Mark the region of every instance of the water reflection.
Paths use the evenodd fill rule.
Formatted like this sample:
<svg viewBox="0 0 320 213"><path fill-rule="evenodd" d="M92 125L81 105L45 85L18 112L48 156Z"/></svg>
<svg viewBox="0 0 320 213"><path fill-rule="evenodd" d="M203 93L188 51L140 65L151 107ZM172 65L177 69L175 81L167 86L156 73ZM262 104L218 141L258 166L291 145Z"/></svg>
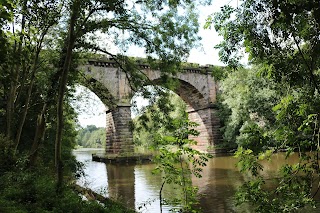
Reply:
<svg viewBox="0 0 320 213"><path fill-rule="evenodd" d="M95 191L105 196L109 196L107 189L108 187L108 180L106 174L106 167L104 163L97 162L93 162L92 159L92 155L91 157L92 152L97 152L97 150L84 149L83 151L78 151L74 152L75 155L77 160L85 165L84 169L83 173L84 172L85 176L80 178L78 181L78 184L90 188Z"/></svg>
<svg viewBox="0 0 320 213"><path fill-rule="evenodd" d="M162 179L158 176L152 175L152 171L156 166L151 164L143 165L105 165L104 163L94 162L91 161L91 151L84 152L75 152L76 158L80 161L85 163L86 167L85 172L88 177L80 179L78 183L89 187L98 192L121 201L129 207L134 208L140 212L148 212L155 213L160 212L159 203L159 192ZM238 160L231 156L217 157L209 160L208 164L203 171L203 177L200 179L192 177L192 183L199 188L199 200L201 209L206 213L235 212L253 212L248 205L235 206L234 195L237 189L246 179L238 170L235 166ZM294 164L298 162L298 156L294 155L287 160L283 154L276 154L271 161L263 161L264 169L263 173L265 177L270 178L274 177L274 173L282 165L286 163ZM164 191L164 198L170 198L181 196L182 192L166 184ZM164 206L163 212L169 212L171 206ZM270 187L272 187L272 181L270 181Z"/></svg>
<svg viewBox="0 0 320 213"><path fill-rule="evenodd" d="M135 182L134 165L106 165L107 176L108 182L108 186L109 197L110 197L123 203L125 203L127 207L134 209L135 207Z"/></svg>
<svg viewBox="0 0 320 213"><path fill-rule="evenodd" d="M199 188L200 206L204 212L238 212L239 208L236 208L233 201L233 197L237 187L243 182L243 178L241 174L235 169L236 159L229 156L225 157L217 157L209 160L207 167L203 168L203 178L199 179L197 178L193 178L193 184Z"/></svg>
<svg viewBox="0 0 320 213"><path fill-rule="evenodd" d="M159 201L159 192L162 181L160 176L152 175L152 171L156 166L151 164L143 165L107 165L103 163L91 161L91 152L87 150L86 152L75 152L76 158L85 164L85 169L86 177L79 180L79 184L89 187L98 192L122 202L130 208L134 208L142 212L151 212L153 213L160 212ZM242 176L237 171L234 166L237 160L229 157L218 157L210 160L207 167L204 168L203 174L203 178L199 179L194 177L192 179L193 184L199 188L200 200L200 205L204 212L233 212L235 208L232 199L236 188L243 180ZM163 196L167 199L171 199L182 195L181 191L170 186L166 185L163 192ZM163 206L163 212L169 212L172 206Z"/></svg>

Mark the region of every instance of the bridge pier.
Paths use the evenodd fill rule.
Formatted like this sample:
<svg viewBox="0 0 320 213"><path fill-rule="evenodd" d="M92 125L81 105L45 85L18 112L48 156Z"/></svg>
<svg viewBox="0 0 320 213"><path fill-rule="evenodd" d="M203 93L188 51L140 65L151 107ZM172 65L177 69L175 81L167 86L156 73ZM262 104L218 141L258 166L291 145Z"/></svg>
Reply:
<svg viewBox="0 0 320 213"><path fill-rule="evenodd" d="M134 153L133 136L132 132L130 128L131 116L130 104L121 104L114 109L106 111L106 154L117 154Z"/></svg>
<svg viewBox="0 0 320 213"><path fill-rule="evenodd" d="M194 139L197 143L198 144L194 147L198 150L206 152L213 148L213 146L218 145L221 140L221 134L219 133L220 123L220 122L217 115L217 110L212 106L207 106L209 107L193 110L195 109L189 109L188 112L188 116L190 121L195 122L199 124L195 129L200 133L199 136L190 136L190 139Z"/></svg>

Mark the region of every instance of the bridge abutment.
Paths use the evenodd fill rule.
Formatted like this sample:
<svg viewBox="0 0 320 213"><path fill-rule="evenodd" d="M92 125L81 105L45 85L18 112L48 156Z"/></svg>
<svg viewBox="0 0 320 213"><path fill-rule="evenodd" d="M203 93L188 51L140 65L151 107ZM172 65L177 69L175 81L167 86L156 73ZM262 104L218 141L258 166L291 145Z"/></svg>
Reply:
<svg viewBox="0 0 320 213"><path fill-rule="evenodd" d="M132 121L131 116L130 104L125 104L123 105L118 105L115 109L106 111L106 116L106 153L111 154L116 154L133 153L134 151L133 140L133 136L132 131L130 127L130 122Z"/></svg>

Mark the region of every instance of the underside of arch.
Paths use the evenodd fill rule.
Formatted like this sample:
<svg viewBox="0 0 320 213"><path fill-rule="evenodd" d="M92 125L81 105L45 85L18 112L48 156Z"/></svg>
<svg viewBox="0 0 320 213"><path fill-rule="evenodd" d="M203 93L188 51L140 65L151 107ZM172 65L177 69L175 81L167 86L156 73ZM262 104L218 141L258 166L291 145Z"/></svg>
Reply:
<svg viewBox="0 0 320 213"><path fill-rule="evenodd" d="M101 83L92 77L86 76L81 79L80 84L81 84L89 89L99 97L103 104L105 104L106 108L110 109L114 109L117 106L115 97L113 97L113 96L109 90Z"/></svg>
<svg viewBox="0 0 320 213"><path fill-rule="evenodd" d="M107 88L101 83L92 77L86 76L87 77L82 79L82 84L96 94L105 105L107 109L106 110L106 146L105 148L107 153L110 154L129 153L133 152L133 136L129 124L131 120L130 106L126 105L119 104L117 100Z"/></svg>
<svg viewBox="0 0 320 213"><path fill-rule="evenodd" d="M178 82L177 86L173 90L174 92L181 97L181 98L187 105L187 109L189 120L197 123L200 125L195 129L200 132L199 136L191 138L197 141L197 145L196 148L202 151L207 151L213 146L220 142L220 136L219 132L220 124L217 114L216 110L212 105L212 103L201 94L194 86L187 82L180 79L176 79ZM160 79L154 80L155 84L162 85Z"/></svg>

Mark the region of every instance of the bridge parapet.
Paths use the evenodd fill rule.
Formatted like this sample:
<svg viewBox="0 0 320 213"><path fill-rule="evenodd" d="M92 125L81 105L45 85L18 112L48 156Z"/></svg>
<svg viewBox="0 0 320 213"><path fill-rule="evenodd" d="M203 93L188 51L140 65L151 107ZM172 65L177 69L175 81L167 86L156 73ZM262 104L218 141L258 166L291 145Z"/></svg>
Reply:
<svg viewBox="0 0 320 213"><path fill-rule="evenodd" d="M209 65L209 64L202 66L198 65L200 64L190 63L185 63L187 64L183 64L181 70L182 73L186 72L204 74L211 74L214 65ZM101 60L95 59L89 59L88 61L88 65L99 67L119 67L119 63L112 58L110 58L108 59ZM152 69L152 67L150 65L139 60L138 60L136 61L135 62L137 67L141 68L142 69Z"/></svg>

